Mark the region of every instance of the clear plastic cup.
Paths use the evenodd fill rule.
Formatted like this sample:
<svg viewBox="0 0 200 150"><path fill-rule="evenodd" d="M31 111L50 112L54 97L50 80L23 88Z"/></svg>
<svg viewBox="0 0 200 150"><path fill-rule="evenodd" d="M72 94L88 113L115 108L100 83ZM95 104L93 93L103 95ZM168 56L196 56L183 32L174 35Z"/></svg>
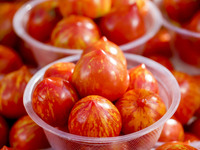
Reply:
<svg viewBox="0 0 200 150"><path fill-rule="evenodd" d="M179 25L168 18L168 17L163 10L162 5L162 0L154 0L154 1L161 11L162 17L163 26L167 28L170 32L172 36L171 45L172 48L174 52L174 58L172 59L177 66L177 69L184 72L189 72L189 74L200 74L200 33L191 31L184 28Z"/></svg>
<svg viewBox="0 0 200 150"><path fill-rule="evenodd" d="M44 122L34 111L32 107L32 94L37 84L42 80L45 70L53 64L57 62L77 62L81 55L75 55L66 57L56 61L44 67L35 74L29 82L25 90L24 95L24 103L26 110L29 115L37 124L43 128L48 139L53 149L58 150L83 150L81 149L90 150L94 150L98 149L102 150L106 149L107 150L121 150L125 149L130 150L144 150L152 148L156 143L159 137L164 124L175 112L179 104L180 100L180 93L179 86L176 80L169 70L161 65L154 61L139 55L132 54L128 54L124 53L127 60L128 65L128 69L138 65L142 63L146 64L146 66L154 75L158 82L159 86L160 95L166 105L167 111L163 117L156 122L150 126L137 132L125 135L114 137L100 138L80 136L64 132L53 127Z"/></svg>
<svg viewBox="0 0 200 150"><path fill-rule="evenodd" d="M83 50L79 49L70 49L60 48L45 44L37 40L36 40L29 35L26 30L26 26L28 19L30 13L33 7L45 1L50 1L48 0L34 0L28 2L21 7L16 13L13 19L13 23L14 29L17 35L28 44L34 55L37 62L41 67L45 65L62 57L65 57L70 55L81 54ZM138 54L142 54L143 49L147 41L151 38L157 33L160 28L161 24L161 15L158 9L153 2L149 1L147 1L147 13L144 17L146 29L147 30L146 34L139 38L138 39L126 44L120 45L120 48L124 51Z"/></svg>

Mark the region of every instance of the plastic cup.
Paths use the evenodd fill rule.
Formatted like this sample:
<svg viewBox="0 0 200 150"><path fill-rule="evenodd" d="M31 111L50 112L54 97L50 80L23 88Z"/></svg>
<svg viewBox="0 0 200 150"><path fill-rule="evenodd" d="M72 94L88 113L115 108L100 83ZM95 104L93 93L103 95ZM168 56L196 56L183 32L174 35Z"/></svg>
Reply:
<svg viewBox="0 0 200 150"><path fill-rule="evenodd" d="M53 64L57 62L75 62L79 59L80 55L75 55L66 57L56 61L44 67L35 74L29 82L25 90L24 95L24 103L26 110L29 115L37 124L43 128L46 135L51 145L54 150L79 150L83 149L88 150L94 150L98 149L102 150L106 149L107 150L113 150L111 149L118 150L128 149L141 150L153 148L156 143L159 137L162 130L164 124L175 112L179 104L180 100L180 93L179 86L176 80L169 70L161 65L154 61L139 55L132 54L128 54L124 53L127 60L128 65L128 69L129 69L142 63L146 64L146 66L153 74L157 80L159 85L160 95L166 105L167 111L163 117L156 122L150 126L137 132L125 135L114 137L100 138L80 136L64 132L53 127L44 122L34 111L31 104L32 98L32 94L37 84L42 80L45 70Z"/></svg>
<svg viewBox="0 0 200 150"><path fill-rule="evenodd" d="M191 31L184 28L179 25L171 20L170 19L163 10L162 5L162 1L160 0L154 0L154 1L159 8L162 14L163 26L167 28L170 32L172 36L171 45L172 48L174 52L174 56L173 60L176 65L177 63L177 69L181 71L188 72L190 69L189 74L199 74L200 72L200 33Z"/></svg>
<svg viewBox="0 0 200 150"><path fill-rule="evenodd" d="M36 40L29 35L26 30L26 26L28 19L28 18L33 7L43 2L49 0L33 0L35 1L30 1L23 5L16 13L13 19L13 23L14 29L16 33L21 39L27 43L31 50L39 66L43 66L60 58L65 57L70 55L81 54L83 50L79 49L72 49L60 48L53 46L45 44L37 40ZM159 29L161 25L161 15L158 9L153 2L149 1L147 1L147 13L144 17L147 32L146 33L146 34L136 40L133 41L126 44L120 45L120 48L124 51L139 54L141 54L146 42L156 34Z"/></svg>

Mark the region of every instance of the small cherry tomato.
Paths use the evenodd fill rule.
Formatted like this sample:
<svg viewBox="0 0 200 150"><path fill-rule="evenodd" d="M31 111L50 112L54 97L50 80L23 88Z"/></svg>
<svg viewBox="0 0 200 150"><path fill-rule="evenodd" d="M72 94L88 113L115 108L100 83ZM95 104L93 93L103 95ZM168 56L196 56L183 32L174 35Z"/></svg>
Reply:
<svg viewBox="0 0 200 150"><path fill-rule="evenodd" d="M32 104L33 108L37 115L47 123L53 126L67 126L68 117L71 110L74 105L78 100L78 96L75 90L71 84L68 81L61 78L56 77L52 77L50 78L46 78L41 81L36 87L33 93L32 102Z"/></svg>
<svg viewBox="0 0 200 150"><path fill-rule="evenodd" d="M95 22L91 19L87 17L74 15L72 15L65 18L64 18L60 21L58 23L53 30L51 36L51 43L55 46L65 48L79 49L83 49L89 45L97 41L100 37L100 33L98 27Z"/></svg>
<svg viewBox="0 0 200 150"><path fill-rule="evenodd" d="M5 74L9 73L13 71L15 71L21 67L22 67L23 64L21 59L19 55L15 52L15 50L6 46L0 45L0 73Z"/></svg>
<svg viewBox="0 0 200 150"><path fill-rule="evenodd" d="M178 120L174 119L170 118L172 119L168 119L165 123L162 130L161 134L158 141L163 142L179 141L184 141L184 130L183 126Z"/></svg>
<svg viewBox="0 0 200 150"><path fill-rule="evenodd" d="M26 115L18 119L11 128L9 138L9 142L12 148L13 147L14 149L27 150L32 150L48 148L50 147L49 143L44 133L43 129L36 124L30 117Z"/></svg>
<svg viewBox="0 0 200 150"><path fill-rule="evenodd" d="M119 111L121 115L122 119L122 133L127 134L135 132L145 128L151 125L161 118L165 113L166 111L166 107L164 103L158 94L155 93L144 89L133 89L128 91L117 101L115 105Z"/></svg>
<svg viewBox="0 0 200 150"><path fill-rule="evenodd" d="M134 4L126 7L122 7L119 9L115 9L109 13L109 14L101 18L99 24L100 30L101 30L103 35L107 37L108 39L109 40L119 45L121 45L132 41L135 40L145 34L146 30L144 21L142 16L137 6L137 4Z"/></svg>
<svg viewBox="0 0 200 150"><path fill-rule="evenodd" d="M112 101L116 100L122 96L126 91L128 87L129 83L129 79L128 72L127 68L122 63L119 59L116 58L102 50L97 50L89 52L82 57L80 58L75 67L74 71L72 75L72 83L75 87L82 98L89 95L99 95L104 97Z"/></svg>
<svg viewBox="0 0 200 150"><path fill-rule="evenodd" d="M4 76L0 81L0 114L8 118L18 118L24 115L26 115L26 112L23 103L23 96L25 88L30 79L31 79L32 75L29 71L25 65L18 70L10 73Z"/></svg>
<svg viewBox="0 0 200 150"><path fill-rule="evenodd" d="M159 93L159 89L157 81L152 73L147 69L145 64L140 64L142 65L139 65L130 69L129 70L130 81L129 85L128 90L135 89L144 89L157 93Z"/></svg>
<svg viewBox="0 0 200 150"><path fill-rule="evenodd" d="M121 116L119 112L113 103L112 103L107 99L103 97L96 95L91 95L86 97L85 97L76 103L73 108L70 114L68 124L69 132L73 134L91 137L110 137L117 136L120 134L122 122L121 124Z"/></svg>
<svg viewBox="0 0 200 150"><path fill-rule="evenodd" d="M50 36L52 31L55 26L62 18L58 8L58 2L56 1L46 1L37 5L31 9L29 19L28 17L27 25L26 27L29 34L34 38L40 41L45 42L50 39Z"/></svg>

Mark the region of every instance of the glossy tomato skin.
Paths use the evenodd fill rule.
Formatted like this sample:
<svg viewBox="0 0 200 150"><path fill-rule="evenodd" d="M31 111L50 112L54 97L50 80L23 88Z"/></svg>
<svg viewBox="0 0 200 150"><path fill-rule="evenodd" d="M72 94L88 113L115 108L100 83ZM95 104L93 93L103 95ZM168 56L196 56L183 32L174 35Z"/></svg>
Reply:
<svg viewBox="0 0 200 150"><path fill-rule="evenodd" d="M111 0L89 0L91 1L85 0L81 0L83 1L77 0L58 0L59 4L60 12L61 10L62 15L66 17L72 14L81 15L89 17L94 19L105 15L110 11L111 7Z"/></svg>
<svg viewBox="0 0 200 150"><path fill-rule="evenodd" d="M62 17L59 11L58 6L58 2L56 1L45 1L47 2L43 2L38 5L37 5L31 9L30 15L27 24L27 32L34 38L40 41L45 42L50 39L50 36L53 29L57 23L59 21L63 18Z"/></svg>
<svg viewBox="0 0 200 150"><path fill-rule="evenodd" d="M69 81L71 81L71 77L75 67L75 64L71 62L58 62L60 63L56 63L51 66L45 71L44 78L53 77L59 77Z"/></svg>
<svg viewBox="0 0 200 150"><path fill-rule="evenodd" d="M174 70L172 72L178 83L180 88L181 96L180 104L179 104L178 108L175 113L175 117L183 124L186 124L193 116L195 112L200 106L200 90L199 86L192 76L189 75L189 74Z"/></svg>
<svg viewBox="0 0 200 150"><path fill-rule="evenodd" d="M0 45L0 72L1 74L5 74L9 73L18 69L23 65L22 61L20 57L15 51L15 50L9 47L2 45Z"/></svg>
<svg viewBox="0 0 200 150"><path fill-rule="evenodd" d="M163 142L179 141L184 141L184 129L182 124L177 120L170 118L172 119L168 119L165 123L162 130L161 134L158 141Z"/></svg>
<svg viewBox="0 0 200 150"><path fill-rule="evenodd" d="M172 63L169 58L161 55L151 55L147 57L159 63L168 69L168 70L173 71L174 69L174 67Z"/></svg>
<svg viewBox="0 0 200 150"><path fill-rule="evenodd" d="M128 90L135 89L144 89L157 93L159 93L159 89L157 81L154 76L148 69L145 64L141 64L137 66L130 69L129 70L130 81L129 85Z"/></svg>
<svg viewBox="0 0 200 150"><path fill-rule="evenodd" d="M0 148L7 144L8 141L9 129L7 121L1 116L0 117Z"/></svg>
<svg viewBox="0 0 200 150"><path fill-rule="evenodd" d="M145 128L151 125L161 118L165 113L166 111L166 107L164 103L158 94L155 93L144 89L134 89L127 91L123 96L123 97L118 100L115 105L118 109L121 115L122 119L122 133L127 134L135 132Z"/></svg>
<svg viewBox="0 0 200 150"><path fill-rule="evenodd" d="M4 76L0 81L0 114L8 118L18 118L24 115L26 115L26 112L23 103L23 96L25 88L30 79L31 79L32 75L29 71L25 65L18 70L10 73Z"/></svg>
<svg viewBox="0 0 200 150"><path fill-rule="evenodd" d="M10 146L16 149L25 150L31 150L40 149L49 148L50 146L42 128L37 125L28 115L27 115L18 119L12 127L10 131L9 140Z"/></svg>
<svg viewBox="0 0 200 150"><path fill-rule="evenodd" d="M84 55L77 63L75 67L74 71L72 75L72 82L75 87L82 98L83 97L90 95L99 95L104 97L110 100L111 101L113 101L119 98L124 94L128 87L129 83L129 78L127 68L116 57L113 57L107 53L106 53L102 50L96 50L91 52Z"/></svg>
<svg viewBox="0 0 200 150"><path fill-rule="evenodd" d="M100 38L100 34L99 29L95 22L91 19L87 17L74 15L70 15L72 16L69 16L60 20L53 30L51 36L51 42L54 46L66 48L79 49L83 49L89 45L95 42Z"/></svg>
<svg viewBox="0 0 200 150"><path fill-rule="evenodd" d="M107 99L103 97L96 95L91 95L86 97L85 97L76 103L73 108L70 114L68 124L69 132L73 134L91 137L110 137L117 136L120 134L122 122L121 121L121 116L114 104Z"/></svg>
<svg viewBox="0 0 200 150"><path fill-rule="evenodd" d="M104 35L101 39L96 42L85 48L82 54L82 56L94 50L103 50L107 53L108 53L113 56L118 58L126 67L127 64L126 59L122 51L119 46L114 43L110 41L109 41Z"/></svg>
<svg viewBox="0 0 200 150"><path fill-rule="evenodd" d="M161 55L166 57L170 57L174 54L172 54L172 50L170 46L170 43L172 39L172 37L170 33L166 28L162 27L153 38L152 38L146 43L143 53L143 55L149 57L147 56L156 55Z"/></svg>
<svg viewBox="0 0 200 150"><path fill-rule="evenodd" d="M138 9L137 5L135 4L133 4L133 5L125 7L121 7L120 9L115 9L107 15L101 18L99 25L100 29L101 30L103 35L105 35L108 39L109 40L119 45L121 45L132 41L140 37L145 34L146 31L143 18Z"/></svg>
<svg viewBox="0 0 200 150"><path fill-rule="evenodd" d="M181 22L185 22L191 19L191 18L197 11L200 6L200 4L199 0L163 0L163 7L166 13L169 17L170 18L176 21Z"/></svg>
<svg viewBox="0 0 200 150"><path fill-rule="evenodd" d="M197 149L185 143L181 142L170 142L166 143L156 148L156 150L197 150Z"/></svg>
<svg viewBox="0 0 200 150"><path fill-rule="evenodd" d="M71 110L74 105L78 100L78 96L75 90L71 84L67 81L61 78L56 77L52 77L50 78L46 78L41 81L36 87L33 93L32 102L32 104L33 108L37 115L47 123L53 126L67 126L68 117Z"/></svg>

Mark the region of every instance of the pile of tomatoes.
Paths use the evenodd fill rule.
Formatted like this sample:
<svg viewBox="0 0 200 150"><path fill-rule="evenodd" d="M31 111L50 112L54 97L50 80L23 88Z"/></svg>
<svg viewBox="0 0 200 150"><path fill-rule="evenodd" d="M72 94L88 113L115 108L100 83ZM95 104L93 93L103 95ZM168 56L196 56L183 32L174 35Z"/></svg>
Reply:
<svg viewBox="0 0 200 150"><path fill-rule="evenodd" d="M146 33L143 17L145 13L145 1L137 1L137 3L130 0L102 0L99 4L91 2L79 5L77 0L72 1L64 0L47 1L35 7L31 13L26 29L31 36L39 41L59 47L79 49L84 49L82 56L76 64L70 62L57 64L48 68L44 75L44 79L39 83L34 92L33 99L33 106L35 111L44 121L53 126L70 133L84 136L107 137L115 136L132 133L142 129L152 124L160 118L166 111L165 106L158 94L159 90L152 74L147 69L144 64L128 70L125 58L118 46L134 40ZM12 19L15 13L27 0L22 1L14 0L6 1L0 0L0 72L1 76L0 85L0 148L5 149L17 149L26 150L48 148L50 146L42 129L35 123L31 119L27 114L23 105L23 96L24 90L28 82L37 70L37 64L32 53L27 46L15 33L12 27ZM166 122L158 142L169 142L165 148L172 146L187 147L191 149L196 149L189 146L192 141L200 141L200 74L191 75L189 70L186 72L180 72L170 60L173 54L170 44L172 37L168 30L162 27L158 33L150 40L149 40L144 48L143 55L156 61L163 65L170 70L179 83L181 95L181 102L174 116ZM166 6L166 11L171 18L185 28L199 33L199 0L184 0L177 4L180 12L176 12L172 9L168 9L172 0L162 0ZM131 107L136 108L144 108L148 106L148 110L143 112L144 118L140 119L141 125L134 118L142 115L136 111L130 115L131 110L128 108L132 100L136 100ZM195 51L192 58L187 55L187 60L195 62L199 62L199 51ZM151 84L147 81L144 80L146 75L151 76ZM143 87L145 81L150 84ZM193 46L198 46L198 44L189 43ZM182 46L181 51L188 47ZM86 116L89 120L83 120ZM181 42L183 45L187 42ZM165 149L161 147L156 149ZM152 103L148 104L147 100ZM112 53L111 49L115 49ZM96 117L96 121L92 120Z"/></svg>

